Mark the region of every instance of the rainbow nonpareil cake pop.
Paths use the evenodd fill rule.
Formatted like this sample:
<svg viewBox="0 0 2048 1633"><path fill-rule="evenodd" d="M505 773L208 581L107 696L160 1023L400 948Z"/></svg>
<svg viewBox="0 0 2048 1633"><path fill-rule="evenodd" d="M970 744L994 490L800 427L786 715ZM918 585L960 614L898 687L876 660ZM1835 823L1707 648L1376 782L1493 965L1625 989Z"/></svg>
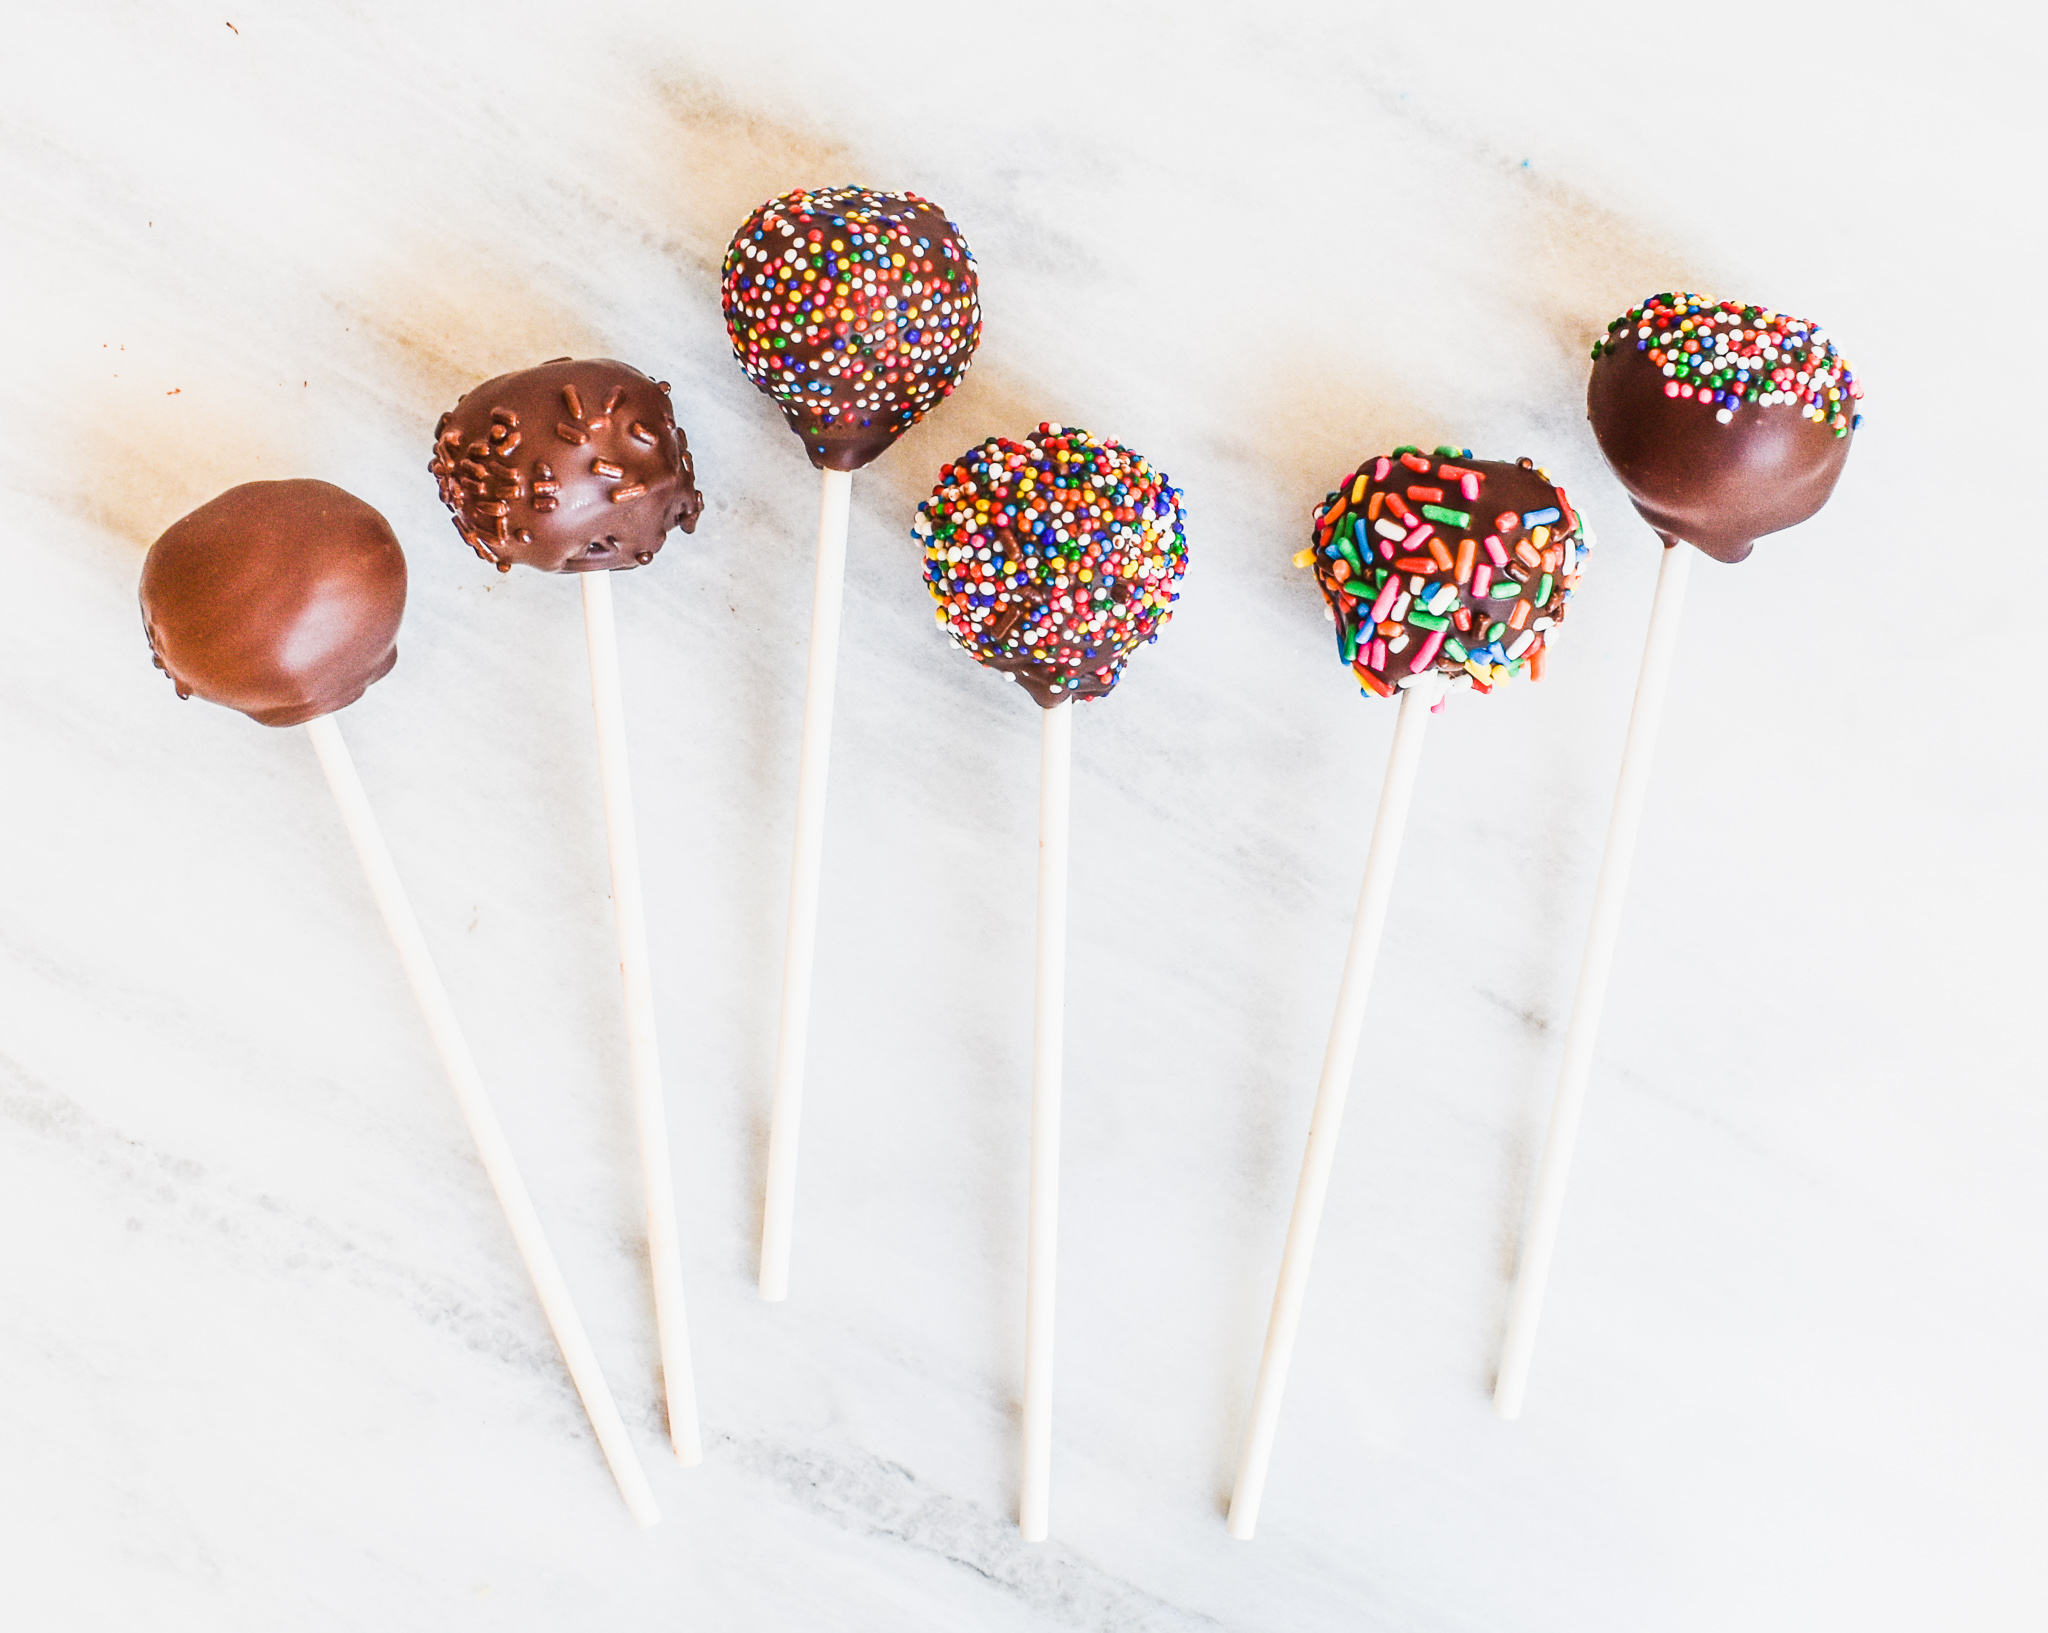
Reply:
<svg viewBox="0 0 2048 1633"><path fill-rule="evenodd" d="M397 539L382 515L358 498L323 480L298 479L247 483L226 491L172 525L149 550L139 589L145 628L155 662L170 677L181 697L201 696L273 727L297 726L348 706L393 668L407 585L406 564Z"/></svg>
<svg viewBox="0 0 2048 1633"><path fill-rule="evenodd" d="M1153 639L1169 619L1188 560L1181 494L1139 454L1077 429L1045 423L1021 442L993 437L944 468L932 497L921 504L912 531L925 545L925 576L942 626L965 651L987 667L1012 673L1042 707L1105 695L1114 687L1131 650Z"/></svg>
<svg viewBox="0 0 2048 1633"><path fill-rule="evenodd" d="M1613 964L1694 554L1682 542L1727 564L1745 560L1758 537L1805 522L1825 504L1837 484L1858 426L1862 387L1820 327L1761 306L1674 292L1653 297L1612 322L1592 350L1587 413L1599 445L1639 512L1664 541L1635 698L1548 1129L1533 1185L1494 1394L1497 1413L1512 1420L1522 1409Z"/></svg>
<svg viewBox="0 0 2048 1633"><path fill-rule="evenodd" d="M1760 536L1799 524L1817 512L1833 492L1858 424L1861 387L1821 328L1764 308L1681 292L1654 297L1610 323L1607 338L1594 346L1587 413L1602 450L1641 514L1669 545L1682 540L1725 562L1742 561Z"/></svg>
<svg viewBox="0 0 2048 1633"><path fill-rule="evenodd" d="M760 206L735 235L724 259L722 303L735 356L757 388L776 399L815 467L852 472L870 463L950 392L966 370L981 333L974 261L958 231L937 207L917 196L847 186L789 193Z"/></svg>
<svg viewBox="0 0 2048 1633"><path fill-rule="evenodd" d="M1431 672L1483 692L1521 673L1543 677L1549 633L1563 617L1590 541L1563 491L1526 457L1512 463L1474 459L1470 450L1439 446L1432 457L1406 447L1367 461L1316 510L1312 546L1295 556L1297 566L1313 566L1336 627L1339 654L1367 693L1387 697Z"/></svg>
<svg viewBox="0 0 2048 1633"><path fill-rule="evenodd" d="M649 564L674 526L691 532L703 507L686 438L676 422L667 385L613 359L559 360L485 381L466 395L437 425L430 468L459 533L482 558L506 572L516 563L551 572L609 571Z"/></svg>

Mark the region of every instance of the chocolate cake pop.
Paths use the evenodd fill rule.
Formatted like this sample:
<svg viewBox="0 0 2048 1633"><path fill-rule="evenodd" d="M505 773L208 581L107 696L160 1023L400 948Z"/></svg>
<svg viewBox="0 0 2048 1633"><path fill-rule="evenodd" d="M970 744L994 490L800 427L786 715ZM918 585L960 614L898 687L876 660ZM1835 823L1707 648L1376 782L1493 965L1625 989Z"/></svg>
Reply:
<svg viewBox="0 0 2048 1633"><path fill-rule="evenodd" d="M757 388L775 398L817 468L852 472L868 464L955 388L981 335L976 272L966 243L939 209L913 193L891 194L850 186L788 193L759 207L737 233L725 255L722 302L736 358Z"/></svg>
<svg viewBox="0 0 2048 1633"><path fill-rule="evenodd" d="M1139 454L1077 429L1044 422L1021 443L994 437L942 469L934 495L921 505L911 531L925 542L926 576L942 627L975 659L990 668L1011 672L1043 708L1111 691L1130 652L1168 622L1187 561L1181 494Z"/></svg>
<svg viewBox="0 0 2048 1633"><path fill-rule="evenodd" d="M430 468L462 538L502 572L517 563L548 572L611 571L650 563L673 526L691 532L703 507L687 442L674 417L667 386L614 359L559 360L485 381L439 420Z"/></svg>
<svg viewBox="0 0 2048 1633"><path fill-rule="evenodd" d="M1831 495L1862 417L1855 407L1862 394L1853 374L1821 328L1767 309L1680 292L1656 296L1609 324L1608 338L1594 345L1587 414L1602 450L1642 515L1669 545L1685 541L1725 563L1744 560L1758 537L1798 524L1816 513Z"/></svg>
<svg viewBox="0 0 2048 1633"><path fill-rule="evenodd" d="M1474 459L1470 450L1439 446L1432 457L1408 446L1366 462L1316 510L1314 544L1294 557L1298 566L1313 566L1336 626L1339 653L1367 693L1386 697L1431 670L1483 692L1525 670L1536 680L1542 677L1549 631L1562 619L1591 540L1562 490L1526 457L1512 463Z"/></svg>
<svg viewBox="0 0 2048 1633"><path fill-rule="evenodd" d="M140 600L145 629L157 667L167 672L181 699L196 695L241 711L265 726L295 726L349 706L394 666L407 582L405 559L390 526L376 510L338 487L314 479L253 482L232 488L173 524L148 550L141 577Z"/></svg>

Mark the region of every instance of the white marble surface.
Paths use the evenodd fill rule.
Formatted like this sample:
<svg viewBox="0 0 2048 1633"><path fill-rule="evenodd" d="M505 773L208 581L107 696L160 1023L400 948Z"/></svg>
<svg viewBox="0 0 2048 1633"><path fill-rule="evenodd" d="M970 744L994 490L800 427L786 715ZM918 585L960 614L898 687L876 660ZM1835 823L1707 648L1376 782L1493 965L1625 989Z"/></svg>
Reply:
<svg viewBox="0 0 2048 1633"><path fill-rule="evenodd" d="M2042 519L2014 499L2044 432L2030 367L2039 26L1795 4L1654 8L1254 8L1226 23L1180 8L198 7L94 3L10 15L0 96L0 461L9 588L0 608L0 1623L25 1629L1995 1629L2042 1622L2044 1137L2037 642L2001 599L2040 573ZM1501 1426L1486 1395L1655 564L1580 418L1588 341L1636 296L1684 285L1823 317L1869 385L1869 420L1833 505L1737 570L1700 564L1527 1417ZM1603 537L1545 685L1457 703L1433 733L1259 1540L1232 1543L1220 1520L1392 717L1346 684L1306 577L1289 569L1305 506L1364 451L1442 439L1548 461ZM1124 436L1186 488L1194 559L1180 619L1080 721L1054 1543L1015 1538L1036 711L937 638L905 524L941 459L1046 416ZM716 306L717 257L748 208L790 185L851 180L931 194L979 253L987 336L965 389L857 483L794 1298L769 1309L752 1289L807 616L813 473L729 357ZM399 669L342 719L668 1514L648 1535L628 1525L495 1213L305 741L172 696L148 663L133 601L142 550L176 516L238 480L328 477L392 518L414 572ZM662 1456L580 616L570 583L487 573L454 539L424 469L434 417L476 378L564 352L618 354L672 379L711 503L700 530L617 585L709 1461L686 1473Z"/></svg>

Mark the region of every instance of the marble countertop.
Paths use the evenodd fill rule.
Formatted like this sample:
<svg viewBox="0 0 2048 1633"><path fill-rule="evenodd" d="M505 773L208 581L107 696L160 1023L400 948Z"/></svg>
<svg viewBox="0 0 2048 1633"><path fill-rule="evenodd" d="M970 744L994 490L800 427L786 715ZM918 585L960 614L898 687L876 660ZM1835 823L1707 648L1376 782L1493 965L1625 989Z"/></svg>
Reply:
<svg viewBox="0 0 2048 1633"><path fill-rule="evenodd" d="M25 1629L1572 1630L2032 1628L2044 1615L2044 1158L2038 661L2023 620L1990 611L2039 570L2043 520L2004 497L2043 441L2014 306L2039 258L2029 115L2043 42L1954 7L1905 27L1806 2L1709 10L1267 7L1209 24L1178 8L147 7L99 1L10 19L0 114L7 597L0 599L0 1621ZM1822 317L1868 386L1867 421L1834 502L1738 569L1698 564L1528 1410L1504 1426L1487 1397L1657 561L1582 422L1588 344L1615 312L1683 286ZM1455 701L1431 734L1258 1540L1232 1542L1221 1519L1393 719L1336 664L1298 548L1306 507L1362 455L1405 440L1542 460L1601 537L1544 684ZM906 526L942 460L1048 417L1124 438L1186 490L1192 563L1177 621L1078 722L1053 1542L1016 1536L1037 711L937 635ZM345 485L393 520L413 572L399 667L342 721L667 1516L644 1535L628 1523L499 1219L304 736L173 697L148 662L133 599L142 551L169 522L233 482L303 474ZM816 477L725 344L716 273L730 231L772 193L848 179L937 198L977 251L987 333L964 388L856 482L793 1297L770 1308L753 1289L810 592ZM616 593L708 1461L683 1471L663 1451L589 693L574 586L485 570L456 540L424 468L435 417L482 377L561 353L618 355L674 382L709 509Z"/></svg>

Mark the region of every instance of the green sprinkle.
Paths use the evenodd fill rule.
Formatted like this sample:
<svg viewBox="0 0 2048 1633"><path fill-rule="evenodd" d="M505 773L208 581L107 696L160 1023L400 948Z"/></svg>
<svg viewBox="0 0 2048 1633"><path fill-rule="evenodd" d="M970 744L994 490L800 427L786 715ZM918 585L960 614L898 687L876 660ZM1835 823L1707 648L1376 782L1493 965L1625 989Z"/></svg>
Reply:
<svg viewBox="0 0 2048 1633"><path fill-rule="evenodd" d="M1353 567L1363 571L1364 564L1350 538L1340 531L1333 540L1334 546L1343 558L1347 560Z"/></svg>
<svg viewBox="0 0 2048 1633"><path fill-rule="evenodd" d="M1467 458L1471 457L1471 450L1442 444L1435 449L1435 454L1440 457Z"/></svg>
<svg viewBox="0 0 2048 1633"><path fill-rule="evenodd" d="M1496 600L1519 598L1523 586L1511 579L1496 581L1488 590L1488 598Z"/></svg>
<svg viewBox="0 0 2048 1633"><path fill-rule="evenodd" d="M1462 663L1467 661L1469 657L1469 652L1456 638L1447 636L1442 645L1442 650L1451 656L1453 660Z"/></svg>
<svg viewBox="0 0 2048 1633"><path fill-rule="evenodd" d="M1404 445L1394 449L1391 458L1398 458L1404 454L1412 453L1417 454L1421 452L1420 448L1412 445Z"/></svg>
<svg viewBox="0 0 2048 1633"><path fill-rule="evenodd" d="M1471 513L1433 504L1423 504L1420 508L1421 514L1430 520L1461 528L1469 527L1471 520Z"/></svg>
<svg viewBox="0 0 2048 1633"><path fill-rule="evenodd" d="M1485 629L1484 644L1490 644L1500 638L1504 633L1507 627L1504 622L1497 621L1492 623Z"/></svg>
<svg viewBox="0 0 2048 1633"><path fill-rule="evenodd" d="M1435 631L1442 631L1449 627L1449 619L1425 612L1418 607L1412 607L1407 616L1407 622L1416 626Z"/></svg>
<svg viewBox="0 0 2048 1633"><path fill-rule="evenodd" d="M1536 603L1540 606L1549 600L1553 586L1552 574L1544 573L1540 578L1535 598Z"/></svg>
<svg viewBox="0 0 2048 1633"><path fill-rule="evenodd" d="M1344 661L1348 663L1355 661L1359 639L1359 632L1356 625L1345 627L1341 643L1341 654Z"/></svg>

